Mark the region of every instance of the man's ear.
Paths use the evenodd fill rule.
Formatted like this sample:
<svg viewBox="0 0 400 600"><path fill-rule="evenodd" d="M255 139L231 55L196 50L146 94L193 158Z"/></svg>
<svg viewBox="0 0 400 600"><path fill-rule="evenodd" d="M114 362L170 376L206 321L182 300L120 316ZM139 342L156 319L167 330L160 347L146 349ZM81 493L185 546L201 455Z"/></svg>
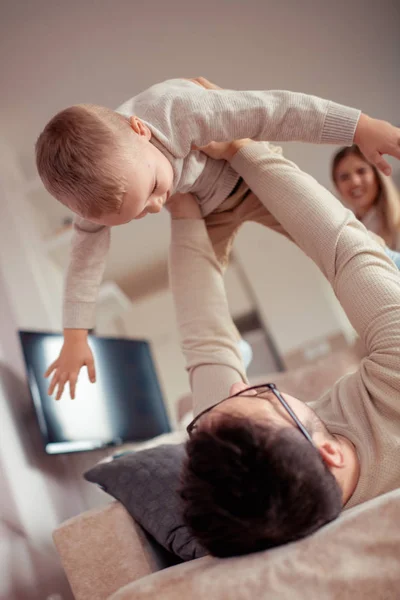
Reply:
<svg viewBox="0 0 400 600"><path fill-rule="evenodd" d="M330 467L340 468L344 467L344 458L342 450L339 444L333 440L326 440L319 444L318 445L318 450L327 466Z"/></svg>
<svg viewBox="0 0 400 600"><path fill-rule="evenodd" d="M130 125L134 132L141 137L143 137L148 140L152 139L151 138L151 132L147 125L144 124L139 118L135 116L130 116L129 121Z"/></svg>

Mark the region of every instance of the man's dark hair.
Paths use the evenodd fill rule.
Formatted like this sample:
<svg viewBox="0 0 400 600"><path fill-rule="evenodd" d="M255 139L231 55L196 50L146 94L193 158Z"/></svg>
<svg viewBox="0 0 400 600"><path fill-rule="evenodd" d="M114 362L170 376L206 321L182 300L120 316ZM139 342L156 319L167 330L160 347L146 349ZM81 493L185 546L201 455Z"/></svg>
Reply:
<svg viewBox="0 0 400 600"><path fill-rule="evenodd" d="M187 456L183 469L181 493L184 503L184 519L192 533L210 554L220 557L239 555L274 547L307 536L338 516L342 507L342 497L340 487L317 451L299 431L289 427L279 428L270 423L255 424L246 419L231 416L225 417L206 429L195 431L186 446Z"/></svg>

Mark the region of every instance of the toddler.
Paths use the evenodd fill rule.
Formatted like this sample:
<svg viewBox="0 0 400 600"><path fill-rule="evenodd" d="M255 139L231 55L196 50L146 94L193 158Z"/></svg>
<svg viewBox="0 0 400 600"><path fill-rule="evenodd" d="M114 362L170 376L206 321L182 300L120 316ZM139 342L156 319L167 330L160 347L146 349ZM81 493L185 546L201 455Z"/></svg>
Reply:
<svg viewBox="0 0 400 600"><path fill-rule="evenodd" d="M64 342L59 358L47 369L46 376L53 375L49 388L49 395L57 388L56 399L60 398L68 381L73 399L80 369L86 364L90 381L95 382L94 360L87 339L88 331L94 327L96 297L102 278L109 245L111 228L159 212L174 194L190 192L196 196L216 254L222 265L226 264L235 233L243 221L255 221L288 235L227 161L212 157L212 143L245 138L268 142L298 141L347 145L357 143L369 160L384 172L391 169L381 154L386 153L400 158L399 130L388 123L371 118L354 109L309 95L284 91L241 91L223 90L202 78L192 80L176 79L157 84L124 103L117 111L94 105L78 105L65 109L52 118L39 137L36 146L37 168L46 189L59 201L70 208L76 215L70 263L67 271L63 312ZM206 145L210 157L199 150ZM280 150L270 145L271 153Z"/></svg>

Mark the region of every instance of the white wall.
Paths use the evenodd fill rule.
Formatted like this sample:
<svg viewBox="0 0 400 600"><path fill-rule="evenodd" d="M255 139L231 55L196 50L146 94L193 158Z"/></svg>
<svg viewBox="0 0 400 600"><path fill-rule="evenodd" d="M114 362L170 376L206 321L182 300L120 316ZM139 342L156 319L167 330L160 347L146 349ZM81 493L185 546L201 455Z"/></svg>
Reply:
<svg viewBox="0 0 400 600"><path fill-rule="evenodd" d="M133 3L128 0L98 0L95 4L73 0L67 3L22 0L18 3L7 3L2 9L0 87L8 92L0 99L2 129L7 138L27 155L31 153L32 144L42 125L57 110L75 102L92 102L114 106L151 84L169 77L203 74L223 86L246 89L269 88L292 89L317 94L357 106L376 115L399 121L398 106L399 6L397 0L383 0L378 3L367 3L363 0L327 2L323 0L289 0L274 3L249 0L187 2L178 0ZM326 182L328 151L312 150L301 146L292 155Z"/></svg>
<svg viewBox="0 0 400 600"><path fill-rule="evenodd" d="M60 329L61 322L62 275L44 252L42 242L35 224L32 205L27 201L24 185L12 147L8 147L0 138L0 160L2 176L0 182L1 203L0 208L0 262L4 275L5 285L11 298L16 321L20 329Z"/></svg>
<svg viewBox="0 0 400 600"><path fill-rule="evenodd" d="M0 474L1 496L0 525L0 597L9 600L42 600L51 594L60 593L65 600L72 597L51 541L51 533L60 522L86 508L76 487L77 479L71 479L71 473L65 460L60 457L47 457L42 449L25 379L25 372L16 333L16 326L3 278L0 272ZM64 494L68 488L68 499Z"/></svg>
<svg viewBox="0 0 400 600"><path fill-rule="evenodd" d="M16 332L17 326L5 283L0 268L0 475L1 497L0 524L0 597L9 600L42 600L53 593L60 593L65 600L72 598L61 567L51 542L51 532L58 523L85 508L76 487L77 478L71 480L71 473L64 458L45 456L40 441L25 378L25 371ZM64 492L68 488L68 498Z"/></svg>
<svg viewBox="0 0 400 600"><path fill-rule="evenodd" d="M1 144L0 161L5 168L0 184L0 481L2 499L0 513L0 554L5 559L0 562L0 597L9 600L42 600L57 592L65 600L72 598L68 585L51 540L52 530L64 520L92 506L97 499L81 478L83 468L78 456L47 456L44 451L27 384L25 367L17 333L18 329L59 330L61 325L61 304L62 276L42 251L42 245L30 216L30 206L24 198L24 184L13 165L12 151Z"/></svg>
<svg viewBox="0 0 400 600"><path fill-rule="evenodd" d="M342 334L349 343L353 340L353 329L341 309L329 285L314 264L300 252L296 246L284 238L255 224L246 224L237 237L235 254L250 281L257 305L266 327L270 334L282 359L287 355L302 348L312 342Z"/></svg>

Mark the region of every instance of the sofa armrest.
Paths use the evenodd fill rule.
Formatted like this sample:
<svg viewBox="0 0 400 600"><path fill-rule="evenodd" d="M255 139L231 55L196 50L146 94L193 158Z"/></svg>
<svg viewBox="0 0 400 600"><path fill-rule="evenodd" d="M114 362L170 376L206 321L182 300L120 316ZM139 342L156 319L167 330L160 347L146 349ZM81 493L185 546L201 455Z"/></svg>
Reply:
<svg viewBox="0 0 400 600"><path fill-rule="evenodd" d="M400 488L345 511L336 519L308 537L275 548L237 557L219 559L207 556L161 571L120 589L108 600L248 600L261 599L298 600L398 600L400 587Z"/></svg>
<svg viewBox="0 0 400 600"><path fill-rule="evenodd" d="M55 544L76 600L102 600L107 598L122 586L139 579L162 568L147 536L119 502L114 501L104 507L89 511L70 519L59 526L52 534Z"/></svg>

